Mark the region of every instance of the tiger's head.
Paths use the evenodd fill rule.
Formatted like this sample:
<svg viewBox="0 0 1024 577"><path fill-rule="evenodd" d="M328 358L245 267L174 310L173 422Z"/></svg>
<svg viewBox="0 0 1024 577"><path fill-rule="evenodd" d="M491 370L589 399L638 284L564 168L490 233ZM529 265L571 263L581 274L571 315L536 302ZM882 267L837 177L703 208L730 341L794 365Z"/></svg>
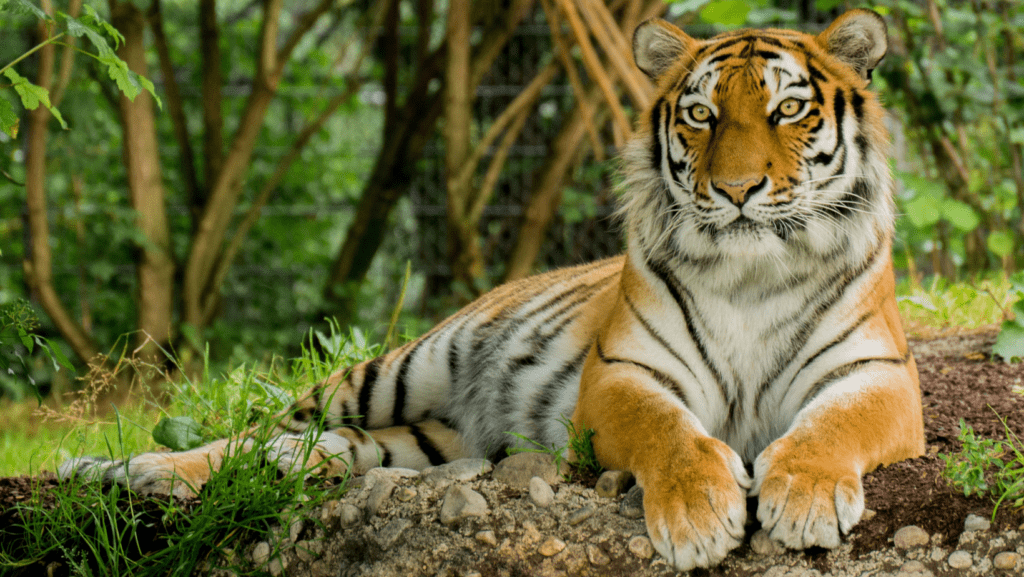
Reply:
<svg viewBox="0 0 1024 577"><path fill-rule="evenodd" d="M698 41L664 20L648 20L635 31L633 46L636 65L658 84L658 97L639 127L638 135L625 152L625 210L632 237L638 237L645 253L669 242L672 250L692 259L776 259L809 251L822 255L861 250L892 232L891 180L886 161L888 138L882 124L883 110L867 86L872 72L887 50L886 25L880 16L868 10L848 11L818 36L786 30L741 30Z"/></svg>

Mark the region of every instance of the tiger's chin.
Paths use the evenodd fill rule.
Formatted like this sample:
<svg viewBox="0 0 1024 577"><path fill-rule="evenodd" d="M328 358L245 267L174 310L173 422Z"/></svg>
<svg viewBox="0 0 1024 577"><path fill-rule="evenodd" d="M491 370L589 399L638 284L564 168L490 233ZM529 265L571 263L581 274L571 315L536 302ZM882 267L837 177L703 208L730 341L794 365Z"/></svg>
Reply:
<svg viewBox="0 0 1024 577"><path fill-rule="evenodd" d="M741 222L733 222L715 233L715 244L722 253L728 257L749 259L778 258L786 253L786 243L771 227L745 219Z"/></svg>

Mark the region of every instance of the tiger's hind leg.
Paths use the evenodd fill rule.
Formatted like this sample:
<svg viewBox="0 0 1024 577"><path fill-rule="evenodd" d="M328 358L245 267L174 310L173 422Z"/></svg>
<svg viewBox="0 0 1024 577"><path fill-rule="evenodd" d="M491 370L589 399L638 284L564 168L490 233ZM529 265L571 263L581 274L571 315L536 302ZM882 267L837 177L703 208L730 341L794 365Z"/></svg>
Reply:
<svg viewBox="0 0 1024 577"><path fill-rule="evenodd" d="M61 465L58 472L61 479L76 476L91 480L125 485L142 494L172 494L179 497L195 496L214 474L222 469L225 459L233 455L258 451L267 462L274 463L283 474L296 473L326 477L364 473L373 467L382 466L421 469L467 456L459 433L437 420L427 420L420 423L365 431L354 427L345 427L316 434L280 433L261 443L250 434L235 439L223 439L189 451L144 453L124 461L89 457L74 458Z"/></svg>

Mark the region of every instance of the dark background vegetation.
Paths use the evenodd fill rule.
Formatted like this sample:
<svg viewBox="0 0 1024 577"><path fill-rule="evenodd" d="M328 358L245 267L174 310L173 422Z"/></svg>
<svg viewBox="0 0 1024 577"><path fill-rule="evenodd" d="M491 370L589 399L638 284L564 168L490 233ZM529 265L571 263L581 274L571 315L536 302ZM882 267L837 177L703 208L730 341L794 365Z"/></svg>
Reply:
<svg viewBox="0 0 1024 577"><path fill-rule="evenodd" d="M847 8L865 5L841 0L446 0L197 0L86 0L126 37L118 53L132 69L153 80L160 105L145 93L129 102L91 58L59 44L44 48L14 66L20 74L49 89L69 128L63 130L44 108L22 112L17 138L0 133L0 306L26 300L41 318L38 331L81 367L103 352L160 360L168 350L187 368L208 359L221 367L296 355L303 336L332 318L380 340L405 287L399 330L415 336L486 288L539 270L616 254L623 247L614 218L615 149L630 133L629 119L652 98L651 84L630 66L629 39L637 22L658 14L701 36L742 25L794 27L815 33ZM872 5L889 22L890 54L873 79L890 113L900 214L895 257L899 277L909 286L932 274L951 279L1016 272L1024 266L1024 4L1012 1L880 0ZM0 395L16 399L29 394L29 383L72 388L67 376L56 378L46 356L6 342L0 355L33 358L0 375ZM22 55L49 34L36 17L0 10L0 67ZM43 10L81 13L81 0L42 1ZM0 98L17 99L9 87L0 86Z"/></svg>

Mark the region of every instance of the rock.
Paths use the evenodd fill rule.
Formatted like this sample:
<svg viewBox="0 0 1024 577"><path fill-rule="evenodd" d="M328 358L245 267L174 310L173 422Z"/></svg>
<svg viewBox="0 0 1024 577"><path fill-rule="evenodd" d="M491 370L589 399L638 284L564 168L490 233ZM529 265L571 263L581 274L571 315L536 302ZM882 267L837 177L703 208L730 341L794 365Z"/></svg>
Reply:
<svg viewBox="0 0 1024 577"><path fill-rule="evenodd" d="M908 549L928 544L929 540L929 534L921 528L914 525L910 525L899 529L894 536L893 540L896 547L900 549Z"/></svg>
<svg viewBox="0 0 1024 577"><path fill-rule="evenodd" d="M308 563L320 556L323 548L323 540L304 540L296 543L295 547L297 558L303 562Z"/></svg>
<svg viewBox="0 0 1024 577"><path fill-rule="evenodd" d="M386 524L376 535L376 540L380 547L385 550L389 550L397 543L403 532L414 524L411 520L404 518L397 518Z"/></svg>
<svg viewBox="0 0 1024 577"><path fill-rule="evenodd" d="M389 499L396 486L394 481L387 477L380 477L371 484L365 507L368 518L376 515L385 501ZM377 470L372 468L371 472Z"/></svg>
<svg viewBox="0 0 1024 577"><path fill-rule="evenodd" d="M289 528L288 543L294 543L298 541L298 538L302 531L304 527L304 521L300 518L296 518L290 523Z"/></svg>
<svg viewBox="0 0 1024 577"><path fill-rule="evenodd" d="M575 511L567 517L567 524L574 526L579 524L593 516L597 512L597 508L592 505L587 505Z"/></svg>
<svg viewBox="0 0 1024 577"><path fill-rule="evenodd" d="M958 569L964 569L971 566L974 563L970 553L963 551L955 551L948 557L947 562L949 566Z"/></svg>
<svg viewBox="0 0 1024 577"><path fill-rule="evenodd" d="M555 555L565 549L566 545L565 542L555 537L549 537L539 546L538 551L542 556L549 557Z"/></svg>
<svg viewBox="0 0 1024 577"><path fill-rule="evenodd" d="M988 531L991 525L988 519L974 514L967 515L964 525L965 531Z"/></svg>
<svg viewBox="0 0 1024 577"><path fill-rule="evenodd" d="M780 554L785 550L783 545L773 540L769 537L768 532L763 529L758 529L751 538L750 546L757 555L772 556Z"/></svg>
<svg viewBox="0 0 1024 577"><path fill-rule="evenodd" d="M410 487L401 487L396 490L394 495L396 499L402 502L409 502L417 496L418 492L414 489Z"/></svg>
<svg viewBox="0 0 1024 577"><path fill-rule="evenodd" d="M610 559L597 545L591 544L586 545L586 552L587 558L592 565L599 566L610 564Z"/></svg>
<svg viewBox="0 0 1024 577"><path fill-rule="evenodd" d="M413 469L382 467L375 467L366 472L364 476L363 486L368 490L372 491L377 483L387 480L394 484L399 483L402 479L420 477L420 472Z"/></svg>
<svg viewBox="0 0 1024 577"><path fill-rule="evenodd" d="M487 503L482 495L462 485L453 485L445 492L439 518L442 523L450 526L456 524L469 517L480 517L488 515Z"/></svg>
<svg viewBox="0 0 1024 577"><path fill-rule="evenodd" d="M862 514L860 521L864 522L869 521L875 517L877 513L873 510L869 509L865 509Z"/></svg>
<svg viewBox="0 0 1024 577"><path fill-rule="evenodd" d="M527 520L522 523L524 533L522 538L523 544L530 545L539 541L541 537L540 532L536 525L533 521Z"/></svg>
<svg viewBox="0 0 1024 577"><path fill-rule="evenodd" d="M926 566L921 562L916 560L912 560L905 563L901 566L899 571L902 573L918 573L926 571Z"/></svg>
<svg viewBox="0 0 1024 577"><path fill-rule="evenodd" d="M283 557L279 555L270 561L268 568L269 572L273 577L277 577L283 574L288 565L287 561Z"/></svg>
<svg viewBox="0 0 1024 577"><path fill-rule="evenodd" d="M605 471L598 479L595 489L599 496L607 498L614 498L621 494L626 490L626 486L633 480L633 475L628 471Z"/></svg>
<svg viewBox="0 0 1024 577"><path fill-rule="evenodd" d="M1019 561L1021 557L1017 552L1006 551L996 554L993 560L993 564L995 568L1005 570L1013 570Z"/></svg>
<svg viewBox="0 0 1024 577"><path fill-rule="evenodd" d="M532 477L529 482L529 496L532 502L537 506L543 508L550 506L554 499L554 493L549 484L539 477Z"/></svg>
<svg viewBox="0 0 1024 577"><path fill-rule="evenodd" d="M251 556L253 563L258 566L263 566L269 559L271 551L269 542L261 541L254 546Z"/></svg>
<svg viewBox="0 0 1024 577"><path fill-rule="evenodd" d="M343 527L350 527L362 522L362 513L360 509L351 503L344 503L340 505L337 515L339 519L340 523Z"/></svg>
<svg viewBox="0 0 1024 577"><path fill-rule="evenodd" d="M494 532L490 530L478 531L474 536L475 539L482 544L492 546L492 547L497 545L497 540Z"/></svg>
<svg viewBox="0 0 1024 577"><path fill-rule="evenodd" d="M643 489L638 485L634 485L626 494L620 503L619 512L622 516L632 519L638 519L644 516L643 503Z"/></svg>
<svg viewBox="0 0 1024 577"><path fill-rule="evenodd" d="M494 469L494 465L486 459L474 458L464 458L437 466L429 467L423 470L421 474L423 481L429 485L439 488L445 488L454 482L465 482L473 480L482 475L490 472Z"/></svg>
<svg viewBox="0 0 1024 577"><path fill-rule="evenodd" d="M629 540L627 547L632 554L641 559L649 559L653 557L654 550L651 542L646 536L635 536Z"/></svg>
<svg viewBox="0 0 1024 577"><path fill-rule="evenodd" d="M542 453L522 452L514 454L500 461L494 468L492 475L493 479L511 486L524 489L528 489L530 478L539 477L550 485L558 484L561 473L568 473L568 466L562 461L560 467L556 465L553 455Z"/></svg>

